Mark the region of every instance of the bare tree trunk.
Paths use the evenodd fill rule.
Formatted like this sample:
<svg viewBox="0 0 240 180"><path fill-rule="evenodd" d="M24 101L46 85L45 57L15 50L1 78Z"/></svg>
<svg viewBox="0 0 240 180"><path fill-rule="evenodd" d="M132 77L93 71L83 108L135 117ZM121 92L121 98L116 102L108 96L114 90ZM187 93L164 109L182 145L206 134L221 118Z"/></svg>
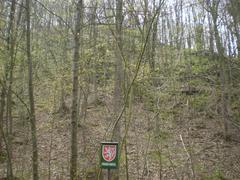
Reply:
<svg viewBox="0 0 240 180"><path fill-rule="evenodd" d="M156 15L156 18L155 18L153 23L152 24L153 28L152 26L152 39L150 39L151 41L151 53L149 59L150 57L150 65L151 73L154 73L155 69L155 63L156 47L157 41L158 25L160 13L160 9L161 11L160 6L161 8L163 1L164 3L164 0L160 0L158 5L157 7L155 0L153 4L154 4L154 15Z"/></svg>
<svg viewBox="0 0 240 180"><path fill-rule="evenodd" d="M235 22L234 24L234 28L237 40L237 47L238 53L238 57L240 57L240 31L239 33L240 29L239 31L238 26Z"/></svg>
<svg viewBox="0 0 240 180"><path fill-rule="evenodd" d="M3 126L3 122L5 106L6 100L5 102L6 94L6 77L2 77L0 80L1 84L1 94L0 99L1 97L0 102L0 126L2 134L1 132L0 135L0 154L2 154L3 150L3 137L4 139L3 135L4 137ZM5 1L0 1L0 10L2 13L5 7ZM4 25L1 21L0 23L0 28L3 28L4 26ZM1 43L4 43L2 42L4 41L0 40Z"/></svg>
<svg viewBox="0 0 240 180"><path fill-rule="evenodd" d="M14 55L15 49L15 18L16 4L16 0L13 0L11 5L10 18L9 29L8 44L10 60L9 65L7 65L6 74L6 79L8 83L7 93L6 108L6 123L7 121L6 131L9 155L9 157L7 165L7 175L9 179L12 179L13 177L12 166L12 89L13 77L14 59L15 53Z"/></svg>
<svg viewBox="0 0 240 180"><path fill-rule="evenodd" d="M228 11L231 16L232 16L233 20L233 27L234 33L236 37L237 42L236 40L237 47L238 57L240 56L240 31L239 27L240 21L240 17L239 12L240 4L239 0L230 0L229 3Z"/></svg>
<svg viewBox="0 0 240 180"><path fill-rule="evenodd" d="M143 29L144 27L143 34L144 32L143 41L144 42L148 33L148 29L150 28L151 14L150 10L149 9L149 0L144 0L144 22ZM150 31L149 37L147 42L147 46L145 54L145 59L146 57L145 61L148 61L150 70L152 72L154 72L155 66L154 68L155 64L154 59L151 58L151 41L152 37L151 39L153 33L151 32Z"/></svg>
<svg viewBox="0 0 240 180"><path fill-rule="evenodd" d="M222 109L222 113L224 124L224 134L225 140L228 140L228 126L229 120L227 96L228 98L227 88L228 90L227 83L227 76L226 69L227 69L225 64L226 64L224 56L224 49L222 45L221 41L217 24L218 12L218 8L220 1L220 0L216 1L213 1L211 6L209 6L211 15L212 15L213 23L214 34L216 43L216 45L218 52L218 56L217 58L220 65L220 74L221 92Z"/></svg>
<svg viewBox="0 0 240 180"><path fill-rule="evenodd" d="M117 117L120 109L121 109L122 99L121 101L122 92L121 88L122 84L122 78L123 68L121 55L122 47L122 11L123 1L121 0L117 0L116 3L116 38L115 61L115 75L114 94L114 116ZM120 140L120 124L118 123L119 124L115 127L113 136L113 140L118 141Z"/></svg>
<svg viewBox="0 0 240 180"><path fill-rule="evenodd" d="M78 0L76 10L76 17L75 26L74 39L75 45L74 49L73 62L73 71L72 69L73 75L73 79L72 98L72 104L71 123L72 128L71 137L71 151L70 170L70 179L73 180L77 180L77 164L78 154L77 137L78 117L78 96L79 80L78 82L79 76L79 60L80 56L79 54L80 44L81 24L83 5L83 0Z"/></svg>
<svg viewBox="0 0 240 180"><path fill-rule="evenodd" d="M122 50L122 26L123 16L122 12L123 2L122 0L116 0L116 18L115 16L116 24L116 33L115 60L115 73L114 92L114 119L117 118L118 115L120 111L122 103L122 79L123 73L122 54L121 56ZM121 131L120 133L121 126L122 125L118 122L116 126L114 127L113 132L113 138L112 140L116 141L120 141L121 137ZM119 172L117 169L113 175L113 179L119 179Z"/></svg>
<svg viewBox="0 0 240 180"><path fill-rule="evenodd" d="M93 0L92 3L94 7L92 11L91 24L92 24L91 31L91 39L93 39L93 45L92 43L93 49L92 47L93 53L94 54L98 53L97 52L97 30L96 23L97 9L98 3ZM96 62L98 59L98 57L94 56L94 59L92 63L92 66L94 70L94 72L92 76L93 85L94 101L94 102L96 101L98 97L97 90L98 86L97 88L97 70L96 66L97 62Z"/></svg>
<svg viewBox="0 0 240 180"><path fill-rule="evenodd" d="M215 53L214 52L214 44L213 31L211 19L209 15L208 14L208 19L209 33L210 37L209 38L209 45L211 54Z"/></svg>
<svg viewBox="0 0 240 180"><path fill-rule="evenodd" d="M4 115L5 103L6 90L5 89L5 83L2 82L1 87L2 85L1 93L0 108L0 127L3 133L3 119ZM2 144L3 140L2 133L0 133L0 154L2 154L3 150L3 146Z"/></svg>
<svg viewBox="0 0 240 180"><path fill-rule="evenodd" d="M0 103L0 131L4 130L3 129L3 117L5 105L5 89L4 84L6 83L2 82L5 80L0 80L1 84L1 88ZM3 147L2 144L3 140L2 133L0 133L0 153L1 155L3 151ZM4 3L4 1L0 1L0 12L3 12L4 6L5 1ZM0 28L2 28L3 24L4 23L0 23ZM2 43L2 40L0 40L0 43Z"/></svg>
<svg viewBox="0 0 240 180"><path fill-rule="evenodd" d="M64 70L65 68L66 61L68 58L68 51L67 47L68 41L68 37L64 39L62 53L61 63L61 67L60 69L62 73L61 75L60 90L61 88L60 97L59 110L60 114L64 116L65 114L69 112L69 108L67 106L65 101L66 91L66 82L65 78L66 74ZM62 30L63 30L64 34L69 34L69 29L64 26L65 25L61 23L61 20L59 23Z"/></svg>
<svg viewBox="0 0 240 180"><path fill-rule="evenodd" d="M32 145L32 158L33 174L33 178L34 180L38 180L39 179L38 166L38 151L37 142L36 123L35 108L34 101L34 97L33 78L32 66L31 47L31 36L30 38L31 32L30 22L31 4L30 6L31 0L26 0L26 13L27 29L26 33L27 39L26 45L27 47L27 51L28 71L28 86L29 98L30 108L30 112L29 116L31 129Z"/></svg>

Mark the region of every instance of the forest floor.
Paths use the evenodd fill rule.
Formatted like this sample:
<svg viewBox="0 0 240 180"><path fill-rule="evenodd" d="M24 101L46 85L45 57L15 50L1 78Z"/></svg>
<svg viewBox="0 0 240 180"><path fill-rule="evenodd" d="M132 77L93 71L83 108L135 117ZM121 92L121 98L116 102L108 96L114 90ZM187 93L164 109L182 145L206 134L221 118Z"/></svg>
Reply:
<svg viewBox="0 0 240 180"><path fill-rule="evenodd" d="M240 180L240 143L233 141L226 142L223 137L221 121L219 117L210 118L204 113L195 114L195 118L173 119L166 122L160 120L159 129L160 135L156 137L156 114L147 111L142 103L135 103L133 106L133 113L127 140L128 168L129 178L133 180L138 179L154 180L157 179L169 180L174 179L184 179L188 180L197 179L217 179ZM63 180L68 179L70 150L70 114L61 117L59 114L51 115L45 111L37 112L37 130L38 138L40 179L54 179ZM100 142L105 141L104 135L109 126L111 112L106 108L112 105L110 103L105 105L89 106L87 110L87 116L85 122L80 124L78 133L79 151L79 157L78 161L80 169L79 172L79 177L88 176L88 179L96 179L98 163ZM13 146L13 160L15 175L21 179L31 179L31 153L30 128L23 128L14 133ZM123 155L120 161L121 179L126 179L125 166L125 156ZM6 174L5 169L6 163L0 164L0 175ZM122 121L122 127L124 127L124 122Z"/></svg>

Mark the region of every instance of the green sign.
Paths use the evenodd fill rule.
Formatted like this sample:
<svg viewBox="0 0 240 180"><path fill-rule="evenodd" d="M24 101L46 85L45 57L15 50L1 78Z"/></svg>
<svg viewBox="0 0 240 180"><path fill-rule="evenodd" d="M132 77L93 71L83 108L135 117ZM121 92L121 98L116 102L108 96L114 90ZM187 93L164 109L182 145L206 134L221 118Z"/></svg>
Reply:
<svg viewBox="0 0 240 180"><path fill-rule="evenodd" d="M116 142L102 142L101 145L101 151L100 164L101 168L106 169L113 169L117 168L118 164L118 143Z"/></svg>

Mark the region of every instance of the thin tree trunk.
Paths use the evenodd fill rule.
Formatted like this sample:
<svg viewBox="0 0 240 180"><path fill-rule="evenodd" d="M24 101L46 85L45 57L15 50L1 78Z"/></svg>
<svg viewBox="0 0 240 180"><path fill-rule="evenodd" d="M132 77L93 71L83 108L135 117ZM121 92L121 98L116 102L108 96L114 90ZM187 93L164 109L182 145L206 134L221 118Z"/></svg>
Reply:
<svg viewBox="0 0 240 180"><path fill-rule="evenodd" d="M8 83L7 95L6 106L6 123L7 121L6 132L8 145L9 157L7 164L7 175L9 179L13 179L12 164L12 119L12 91L13 75L14 61L15 37L15 30L14 32L15 26L15 18L16 4L16 0L13 0L11 6L10 17L9 32L8 41L9 53L10 59L9 66L7 66L6 79Z"/></svg>
<svg viewBox="0 0 240 180"><path fill-rule="evenodd" d="M214 52L214 43L213 32L212 23L209 15L208 14L208 19L209 33L209 37L210 35L209 40L209 46L211 54L215 53Z"/></svg>
<svg viewBox="0 0 240 180"><path fill-rule="evenodd" d="M220 77L221 89L222 113L224 124L224 134L225 140L228 140L228 125L229 121L227 96L228 96L227 89L227 76L226 69L227 69L225 64L226 64L224 56L224 49L221 42L217 24L218 13L217 15L218 5L219 1L214 3L213 4L211 8L211 12L210 12L212 16L213 22L214 34L216 42L216 46L218 51L218 58L217 58L220 65Z"/></svg>
<svg viewBox="0 0 240 180"><path fill-rule="evenodd" d="M239 31L236 24L235 26L234 24L234 27L237 39L237 45L238 53L238 57L240 57L240 35Z"/></svg>
<svg viewBox="0 0 240 180"><path fill-rule="evenodd" d="M30 22L31 4L30 6L31 0L26 0L26 11L27 29L26 33L27 39L27 44L26 42L27 50L28 71L28 86L29 98L30 108L30 112L29 116L31 129L32 145L32 162L33 174L33 178L34 180L38 180L39 179L38 166L38 151L37 142L36 123L35 111L34 98L33 78L32 62L31 51L31 31Z"/></svg>
<svg viewBox="0 0 240 180"><path fill-rule="evenodd" d="M92 47L93 52L91 53L95 54L97 53L98 55L97 50L97 30L96 23L97 7L97 2L94 3L94 0L92 3L94 7L92 11L92 19L91 17L92 24L91 22L92 26L92 30L91 28L92 34L91 32L91 37L93 40L93 49ZM93 85L94 101L94 102L96 101L98 97L97 90L98 86L97 88L97 66L96 68L97 63L96 61L98 60L98 56L94 56L94 59L92 63L92 66L94 70L94 72L92 76Z"/></svg>
<svg viewBox="0 0 240 180"><path fill-rule="evenodd" d="M5 103L5 98L6 94L5 90L6 92L5 87L5 83L0 84L2 85L1 97L0 104L0 127L3 131L3 119L4 115ZM2 143L3 141L2 133L0 133L0 153L1 155L3 151L3 147Z"/></svg>
<svg viewBox="0 0 240 180"><path fill-rule="evenodd" d="M121 88L122 84L122 78L123 68L121 55L122 47L122 9L123 1L121 0L117 0L116 3L116 38L115 61L115 75L114 94L114 116L117 117L120 109L121 109L122 99L121 101L122 92ZM118 141L119 141L121 136L120 133L120 124L118 123L114 130L113 139L113 140Z"/></svg>
<svg viewBox="0 0 240 180"><path fill-rule="evenodd" d="M122 58L121 54L122 52L122 24L123 16L122 12L123 2L122 0L116 0L116 18L115 16L116 24L116 33L115 60L115 73L114 92L114 119L117 118L118 115L121 108L122 100L122 82L123 74L122 76L123 71ZM114 127L113 132L113 138L112 140L119 142L121 138L121 134L120 127L121 129L121 124L118 122L116 126ZM119 170L116 170L113 175L113 179L119 179Z"/></svg>
<svg viewBox="0 0 240 180"><path fill-rule="evenodd" d="M83 0L78 0L77 6L76 9L76 17L75 28L74 39L75 45L74 49L73 62L73 71L72 69L73 75L73 79L72 98L72 104L71 123L72 128L71 137L71 151L70 170L70 179L72 180L76 180L77 178L77 164L78 154L77 137L78 117L78 95L79 81L78 83L79 75L79 62L80 54L79 56L80 43L81 23L81 19L82 17L81 12L83 8Z"/></svg>
<svg viewBox="0 0 240 180"><path fill-rule="evenodd" d="M229 6L229 10L228 10L230 15L232 16L233 20L233 27L234 33L236 37L236 41L237 47L238 57L240 57L240 31L239 27L240 19L239 11L240 5L239 0L230 0L229 3L230 3Z"/></svg>
<svg viewBox="0 0 240 180"><path fill-rule="evenodd" d="M155 63L156 47L157 41L158 25L160 13L160 6L161 8L163 1L164 3L164 0L160 0L158 5L157 7L154 0L154 5L155 11L154 9L154 14L156 14L156 17L153 23L152 24L153 28L152 26L152 39L150 39L152 44L151 45L151 53L149 59L150 57L150 65L151 73L154 73L155 69Z"/></svg>

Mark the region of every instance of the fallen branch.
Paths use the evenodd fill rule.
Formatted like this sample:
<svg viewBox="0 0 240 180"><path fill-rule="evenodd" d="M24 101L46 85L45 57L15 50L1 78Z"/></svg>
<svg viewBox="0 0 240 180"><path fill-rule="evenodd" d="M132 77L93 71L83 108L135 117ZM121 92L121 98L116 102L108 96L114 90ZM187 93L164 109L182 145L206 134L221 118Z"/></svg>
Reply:
<svg viewBox="0 0 240 180"><path fill-rule="evenodd" d="M192 157L192 156L187 149L184 142L181 133L180 135L180 139L182 143L184 149L187 155L190 162L192 175L194 180L195 179L196 179L194 168Z"/></svg>

